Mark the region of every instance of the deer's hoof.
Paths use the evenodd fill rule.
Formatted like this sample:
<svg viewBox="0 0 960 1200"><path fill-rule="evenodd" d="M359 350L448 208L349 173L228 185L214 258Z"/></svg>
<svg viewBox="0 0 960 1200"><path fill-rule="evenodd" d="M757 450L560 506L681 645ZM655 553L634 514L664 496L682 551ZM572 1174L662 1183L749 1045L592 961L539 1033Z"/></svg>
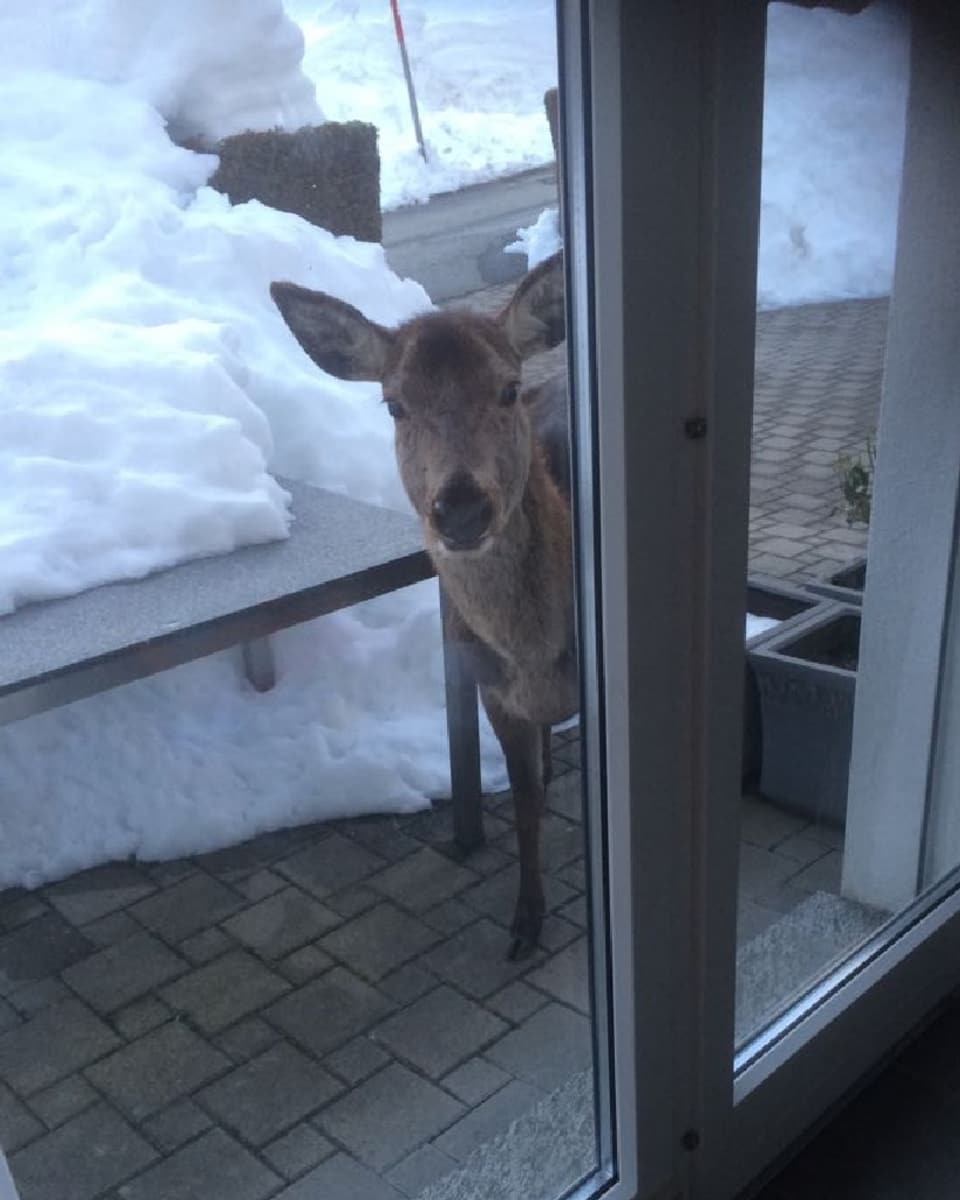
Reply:
<svg viewBox="0 0 960 1200"><path fill-rule="evenodd" d="M510 928L513 939L508 955L509 961L519 961L530 957L537 949L543 922L543 913L542 906L528 906L520 902Z"/></svg>

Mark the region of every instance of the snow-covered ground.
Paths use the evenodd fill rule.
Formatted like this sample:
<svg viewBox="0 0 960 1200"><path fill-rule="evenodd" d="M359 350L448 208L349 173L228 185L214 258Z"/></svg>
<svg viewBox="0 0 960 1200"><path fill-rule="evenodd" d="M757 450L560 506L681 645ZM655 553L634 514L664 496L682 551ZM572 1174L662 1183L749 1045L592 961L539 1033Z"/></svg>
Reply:
<svg viewBox="0 0 960 1200"><path fill-rule="evenodd" d="M414 150L387 4L288 2L305 38L277 0L48 0L0 11L0 611L288 532L291 513L273 474L288 475L388 505L406 507L393 460L391 427L373 385L341 383L315 370L294 342L268 299L268 282L281 277L332 292L388 324L429 306L422 288L392 275L380 249L336 237L255 203L234 207L204 186L215 160L174 146L167 133L212 139L237 129L383 112L384 175L394 203L550 157L541 93L555 78L550 4L476 0L468 13L454 0L403 4L432 160L424 167ZM224 654L0 730L0 885L33 884L118 856L155 858L214 848L269 828L351 812L410 809L448 788L436 585L425 584L277 637L280 681L268 696L248 691L233 654ZM849 18L772 8L763 238L774 297L883 291L888 284L905 73L904 32L886 10ZM488 787L505 781L499 754L484 725L484 772ZM846 81L815 98L809 81L827 63Z"/></svg>

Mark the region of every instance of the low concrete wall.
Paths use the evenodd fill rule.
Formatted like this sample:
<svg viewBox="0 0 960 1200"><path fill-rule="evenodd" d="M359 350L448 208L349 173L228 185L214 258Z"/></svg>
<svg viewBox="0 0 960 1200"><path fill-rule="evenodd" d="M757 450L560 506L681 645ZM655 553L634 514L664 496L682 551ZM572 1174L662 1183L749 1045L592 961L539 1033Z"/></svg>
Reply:
<svg viewBox="0 0 960 1200"><path fill-rule="evenodd" d="M233 204L255 199L279 210L295 213L337 235L349 235L363 241L378 242L382 241L377 134L375 126L360 122L329 122L291 132L277 131L246 132L223 139L214 149L220 157L220 165L210 180L210 185L228 196Z"/></svg>

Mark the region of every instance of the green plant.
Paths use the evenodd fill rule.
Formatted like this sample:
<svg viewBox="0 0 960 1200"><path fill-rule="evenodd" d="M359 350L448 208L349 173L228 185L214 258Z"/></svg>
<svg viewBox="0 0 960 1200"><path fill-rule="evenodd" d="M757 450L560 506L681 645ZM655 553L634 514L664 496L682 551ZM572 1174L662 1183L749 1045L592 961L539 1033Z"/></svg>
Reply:
<svg viewBox="0 0 960 1200"><path fill-rule="evenodd" d="M873 481L875 470L875 436L867 436L865 450L854 455L838 453L836 467L845 504L847 525L869 524L871 512Z"/></svg>

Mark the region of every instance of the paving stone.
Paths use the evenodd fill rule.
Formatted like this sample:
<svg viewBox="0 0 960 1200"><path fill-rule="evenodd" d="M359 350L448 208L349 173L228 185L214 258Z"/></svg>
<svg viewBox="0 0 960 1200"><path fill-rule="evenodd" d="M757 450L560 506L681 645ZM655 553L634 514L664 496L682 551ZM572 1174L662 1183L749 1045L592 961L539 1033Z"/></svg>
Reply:
<svg viewBox="0 0 960 1200"><path fill-rule="evenodd" d="M363 1036L356 1038L326 1057L323 1064L352 1086L367 1078L390 1061L390 1055L368 1037Z"/></svg>
<svg viewBox="0 0 960 1200"><path fill-rule="evenodd" d="M328 954L316 946L308 945L292 953L276 964L277 968L291 983L300 984L314 978L332 966L334 961Z"/></svg>
<svg viewBox="0 0 960 1200"><path fill-rule="evenodd" d="M328 1139L311 1125L304 1123L296 1126L288 1132L262 1148L261 1153L273 1169L286 1180L295 1180L335 1153L336 1149Z"/></svg>
<svg viewBox="0 0 960 1200"><path fill-rule="evenodd" d="M236 947L236 941L221 929L215 926L195 934L179 943L177 950L194 965L199 966L213 961Z"/></svg>
<svg viewBox="0 0 960 1200"><path fill-rule="evenodd" d="M42 894L15 888L0 893L0 931L6 932L46 914L50 911L43 899Z"/></svg>
<svg viewBox="0 0 960 1200"><path fill-rule="evenodd" d="M141 1129L145 1136L165 1153L169 1154L208 1129L212 1123L210 1118L192 1099L182 1099L174 1103L141 1124Z"/></svg>
<svg viewBox="0 0 960 1200"><path fill-rule="evenodd" d="M33 1096L30 1101L30 1108L44 1123L48 1128L55 1128L91 1106L99 1100L99 1096L89 1084L79 1075L74 1075Z"/></svg>
<svg viewBox="0 0 960 1200"><path fill-rule="evenodd" d="M81 933L97 947L104 948L120 943L142 932L142 927L126 913L118 911L99 918L80 927Z"/></svg>
<svg viewBox="0 0 960 1200"><path fill-rule="evenodd" d="M231 915L242 905L239 897L223 884L207 875L197 873L137 903L130 910L131 914L147 928L169 943L177 943Z"/></svg>
<svg viewBox="0 0 960 1200"><path fill-rule="evenodd" d="M471 1111L437 1138L434 1144L437 1149L459 1162L463 1162L471 1152L503 1133L517 1119L531 1110L542 1097L542 1093L529 1084L513 1080Z"/></svg>
<svg viewBox="0 0 960 1200"><path fill-rule="evenodd" d="M22 1200L89 1200L141 1170L157 1157L153 1148L107 1105L100 1104L35 1141L12 1156L10 1165Z"/></svg>
<svg viewBox="0 0 960 1200"><path fill-rule="evenodd" d="M749 941L765 932L768 928L778 920L782 914L774 910L758 904L751 900L741 899L738 904L737 915L737 948L743 948Z"/></svg>
<svg viewBox="0 0 960 1200"><path fill-rule="evenodd" d="M382 898L378 893L362 885L358 885L353 887L349 887L326 897L324 901L327 907L346 918L353 917L374 907L381 902Z"/></svg>
<svg viewBox="0 0 960 1200"><path fill-rule="evenodd" d="M589 911L587 898L582 895L577 897L559 909L558 915L565 920L585 929L589 924Z"/></svg>
<svg viewBox="0 0 960 1200"><path fill-rule="evenodd" d="M47 889L45 893L50 903L69 921L75 925L84 925L119 909L123 909L155 891L155 884L136 867L126 863L113 863L79 873Z"/></svg>
<svg viewBox="0 0 960 1200"><path fill-rule="evenodd" d="M174 1101L194 1091L231 1067L230 1060L185 1025L175 1020L85 1070L86 1077L128 1117L138 1121L157 1112Z"/></svg>
<svg viewBox="0 0 960 1200"><path fill-rule="evenodd" d="M470 1059L444 1077L442 1081L443 1086L470 1107L476 1106L510 1081L511 1077L499 1067L478 1056Z"/></svg>
<svg viewBox="0 0 960 1200"><path fill-rule="evenodd" d="M287 881L269 869L262 869L244 879L234 882L233 887L249 901L256 902L263 899L287 886Z"/></svg>
<svg viewBox="0 0 960 1200"><path fill-rule="evenodd" d="M135 937L94 954L63 972L63 978L70 987L98 1012L107 1015L189 970L187 963L153 936L143 933Z"/></svg>
<svg viewBox="0 0 960 1200"><path fill-rule="evenodd" d="M133 1041L163 1024L172 1016L170 1009L155 997L149 996L136 1001L113 1016L114 1027L127 1041Z"/></svg>
<svg viewBox="0 0 960 1200"><path fill-rule="evenodd" d="M301 847L321 840L330 834L330 826L324 823L313 823L303 826L272 831L248 840L199 857L196 861L205 871L224 879L235 880L248 877L256 871L267 867Z"/></svg>
<svg viewBox="0 0 960 1200"><path fill-rule="evenodd" d="M62 1079L114 1049L120 1044L115 1034L88 1008L78 1000L68 999L47 1009L15 1029L0 1036L0 1077L22 1096L28 1096Z"/></svg>
<svg viewBox="0 0 960 1200"><path fill-rule="evenodd" d="M378 983L378 989L399 1004L408 1004L434 988L439 982L437 976L426 970L417 961L405 965L381 979Z"/></svg>
<svg viewBox="0 0 960 1200"><path fill-rule="evenodd" d="M761 799L754 797L746 797L741 801L740 814L740 838L764 849L773 849L787 838L803 830L807 823L804 819L788 813Z"/></svg>
<svg viewBox="0 0 960 1200"><path fill-rule="evenodd" d="M372 878L368 885L385 894L398 904L419 914L477 882L478 877L474 872L457 865L430 847L423 848Z"/></svg>
<svg viewBox="0 0 960 1200"><path fill-rule="evenodd" d="M344 968L337 967L266 1009L264 1017L319 1058L324 1056L387 1015L394 1007L391 1001Z"/></svg>
<svg viewBox="0 0 960 1200"><path fill-rule="evenodd" d="M577 1009L588 1016L591 1010L588 962L588 944L586 938L582 938L550 958L538 969L526 976L526 982L546 992L554 998Z"/></svg>
<svg viewBox="0 0 960 1200"><path fill-rule="evenodd" d="M0 998L0 1033L17 1026L21 1023L22 1018L15 1008L10 1004Z"/></svg>
<svg viewBox="0 0 960 1200"><path fill-rule="evenodd" d="M831 851L827 845L803 832L791 836L785 839L776 846L776 853L795 862L800 866L810 865Z"/></svg>
<svg viewBox="0 0 960 1200"><path fill-rule="evenodd" d="M836 894L840 893L843 860L841 851L831 850L821 858L804 868L790 879L790 883L794 886L811 892L824 891Z"/></svg>
<svg viewBox="0 0 960 1200"><path fill-rule="evenodd" d="M241 1018L259 1009L290 989L290 984L244 951L234 951L205 966L201 967L162 989L161 996L174 1011L186 1014L204 1033L220 1032Z"/></svg>
<svg viewBox="0 0 960 1200"><path fill-rule="evenodd" d="M44 1132L44 1126L5 1085L0 1084L0 1146L5 1153L9 1155Z"/></svg>
<svg viewBox="0 0 960 1200"><path fill-rule="evenodd" d="M376 908L348 922L320 940L320 945L324 950L370 980L375 982L408 960L413 958L437 942L437 933L415 918L408 915L389 903L383 903Z"/></svg>
<svg viewBox="0 0 960 1200"><path fill-rule="evenodd" d="M486 1050L484 1056L513 1076L547 1092L559 1087L575 1073L591 1066L592 1058L590 1023L588 1019L558 1004L550 1003Z"/></svg>
<svg viewBox="0 0 960 1200"><path fill-rule="evenodd" d="M403 1200L403 1194L372 1171L358 1163L346 1154L338 1153L279 1194L274 1200L354 1200Z"/></svg>
<svg viewBox="0 0 960 1200"><path fill-rule="evenodd" d="M265 959L277 959L316 939L340 923L341 917L294 887L288 887L264 899L224 922L224 927L234 938Z"/></svg>
<svg viewBox="0 0 960 1200"><path fill-rule="evenodd" d="M215 1044L235 1062L245 1062L277 1042L281 1036L274 1028L258 1017L252 1017L243 1020L213 1038Z"/></svg>
<svg viewBox="0 0 960 1200"><path fill-rule="evenodd" d="M509 984L500 991L489 997L485 1002L487 1007L510 1022L517 1024L521 1022L547 1003L547 997L529 986L526 982L519 980Z"/></svg>
<svg viewBox="0 0 960 1200"><path fill-rule="evenodd" d="M546 798L546 808L570 821L581 822L583 817L583 791L582 776L578 770L570 770L566 773L555 777L547 789ZM563 751L556 754L557 761L563 761L569 757L569 751Z"/></svg>
<svg viewBox="0 0 960 1200"><path fill-rule="evenodd" d="M454 933L477 920L478 910L472 907L459 898L453 898L438 905L422 914L421 919L427 924L445 934Z"/></svg>
<svg viewBox="0 0 960 1200"><path fill-rule="evenodd" d="M359 882L386 865L386 860L341 835L333 834L319 843L299 851L276 865L276 870L321 899L332 893Z"/></svg>
<svg viewBox="0 0 960 1200"><path fill-rule="evenodd" d="M741 842L739 860L739 892L746 897L760 901L763 895L796 873L797 864L770 851L766 851L747 843Z"/></svg>
<svg viewBox="0 0 960 1200"><path fill-rule="evenodd" d="M392 862L398 861L420 849L421 843L407 835L401 828L398 819L394 816L380 817L357 818L349 823L348 834L369 850Z"/></svg>
<svg viewBox="0 0 960 1200"><path fill-rule="evenodd" d="M220 1129L212 1129L117 1190L121 1200L263 1200L273 1194L282 1181L243 1147Z"/></svg>
<svg viewBox="0 0 960 1200"><path fill-rule="evenodd" d="M56 974L94 951L94 945L58 914L51 912L0 936L0 994L8 996L23 986Z"/></svg>
<svg viewBox="0 0 960 1200"><path fill-rule="evenodd" d="M583 893L587 888L586 868L584 860L580 859L566 865L557 872L558 877L572 888Z"/></svg>
<svg viewBox="0 0 960 1200"><path fill-rule="evenodd" d="M429 1140L464 1114L464 1107L441 1090L399 1064L392 1064L326 1108L317 1120L323 1130L366 1164L380 1171L403 1158L423 1142Z"/></svg>
<svg viewBox="0 0 960 1200"><path fill-rule="evenodd" d="M441 986L374 1028L371 1036L436 1080L507 1030L503 1021L479 1005L463 997L447 986Z"/></svg>
<svg viewBox="0 0 960 1200"><path fill-rule="evenodd" d="M425 955L423 961L427 968L471 997L482 999L499 990L542 960L542 951L537 951L534 957L520 962L511 961L507 957L510 939L505 930L488 919L484 918L446 941Z"/></svg>
<svg viewBox="0 0 960 1200"><path fill-rule="evenodd" d="M196 873L197 868L191 859L177 859L167 861L141 864L141 868L146 876L160 888L167 888Z"/></svg>
<svg viewBox="0 0 960 1200"><path fill-rule="evenodd" d="M58 977L48 977L18 989L10 996L10 1003L23 1018L28 1019L72 996L70 990Z"/></svg>
<svg viewBox="0 0 960 1200"><path fill-rule="evenodd" d="M343 1091L342 1085L319 1065L286 1042L281 1042L203 1090L198 1097L201 1104L217 1118L219 1122L238 1134L248 1144L259 1146L271 1140Z"/></svg>
<svg viewBox="0 0 960 1200"><path fill-rule="evenodd" d="M513 863L507 868L465 892L462 897L464 903L478 912L485 914L508 928L512 922L519 888L520 873L519 864ZM546 907L549 912L574 897L573 890L554 876L546 873L543 879Z"/></svg>
<svg viewBox="0 0 960 1200"><path fill-rule="evenodd" d="M405 1195L412 1198L417 1196L426 1188L450 1173L459 1164L430 1144L420 1148L404 1159L388 1173L388 1179Z"/></svg>

